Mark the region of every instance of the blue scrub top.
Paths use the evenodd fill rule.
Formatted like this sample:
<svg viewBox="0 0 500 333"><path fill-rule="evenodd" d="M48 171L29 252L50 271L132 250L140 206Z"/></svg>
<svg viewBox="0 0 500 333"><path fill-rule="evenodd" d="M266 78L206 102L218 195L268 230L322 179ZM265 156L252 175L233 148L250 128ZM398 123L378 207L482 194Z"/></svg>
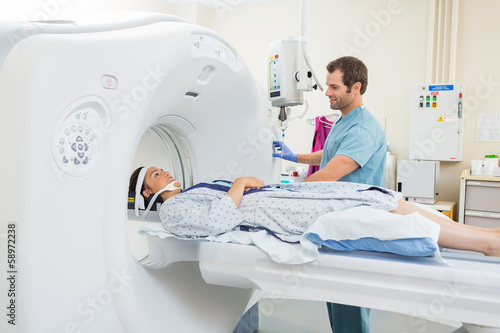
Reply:
<svg viewBox="0 0 500 333"><path fill-rule="evenodd" d="M325 142L323 152L320 168L324 168L329 161L336 155L344 155L351 158L358 163L360 167L349 174L338 180L341 181L362 183L375 185L385 187L385 165L387 146L386 136L376 118L369 112L365 106L361 106L352 110L345 116L336 121L331 130Z"/></svg>

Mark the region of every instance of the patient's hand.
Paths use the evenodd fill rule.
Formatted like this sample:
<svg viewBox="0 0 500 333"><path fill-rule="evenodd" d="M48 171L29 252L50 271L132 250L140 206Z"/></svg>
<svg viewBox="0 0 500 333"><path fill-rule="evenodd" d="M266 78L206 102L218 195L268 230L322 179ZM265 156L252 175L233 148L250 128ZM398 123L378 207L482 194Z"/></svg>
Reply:
<svg viewBox="0 0 500 333"><path fill-rule="evenodd" d="M261 180L255 177L240 177L235 180L235 182L238 181L243 182L245 187L245 191L246 191L253 188L257 188L259 189L265 186L264 182Z"/></svg>
<svg viewBox="0 0 500 333"><path fill-rule="evenodd" d="M255 177L238 177L233 183L231 187L227 193L232 199L236 206L238 208L244 192L252 188L260 188L265 185L263 181Z"/></svg>

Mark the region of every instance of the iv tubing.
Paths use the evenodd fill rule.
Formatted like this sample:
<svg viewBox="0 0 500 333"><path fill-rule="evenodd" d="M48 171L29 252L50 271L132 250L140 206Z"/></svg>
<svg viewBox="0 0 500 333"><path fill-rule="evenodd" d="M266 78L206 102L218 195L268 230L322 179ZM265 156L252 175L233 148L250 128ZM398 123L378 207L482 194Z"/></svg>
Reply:
<svg viewBox="0 0 500 333"><path fill-rule="evenodd" d="M289 116L288 118L289 120L296 119L300 119L307 113L308 109L308 103L305 99L304 101L305 108L304 110L300 115L296 116Z"/></svg>

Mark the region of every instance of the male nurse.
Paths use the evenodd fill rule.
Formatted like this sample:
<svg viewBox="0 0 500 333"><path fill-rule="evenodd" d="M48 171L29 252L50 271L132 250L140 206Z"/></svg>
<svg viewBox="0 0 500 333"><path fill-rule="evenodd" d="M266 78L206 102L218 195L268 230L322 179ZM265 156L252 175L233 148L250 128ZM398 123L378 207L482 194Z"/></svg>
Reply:
<svg viewBox="0 0 500 333"><path fill-rule="evenodd" d="M386 137L378 121L363 104L362 97L366 90L368 81L368 70L362 61L354 57L346 56L330 62L327 66L326 95L329 99L331 109L341 111L341 116L335 122L325 142L323 150L311 153L295 154L281 141L273 141L274 145L281 150L272 155L294 162L313 165L320 165L320 169L303 181L343 181L370 184L385 187L385 164L387 145ZM330 324L334 333L370 333L369 316L370 309L331 303L327 303Z"/></svg>

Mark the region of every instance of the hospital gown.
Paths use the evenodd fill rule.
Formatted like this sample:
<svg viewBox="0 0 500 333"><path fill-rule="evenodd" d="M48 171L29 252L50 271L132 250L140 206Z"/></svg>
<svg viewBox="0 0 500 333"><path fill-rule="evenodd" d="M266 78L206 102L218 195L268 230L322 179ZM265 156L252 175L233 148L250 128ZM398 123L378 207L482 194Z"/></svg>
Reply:
<svg viewBox="0 0 500 333"><path fill-rule="evenodd" d="M238 209L227 192L231 183L219 182L212 183L201 183L164 202L160 210L160 216L162 223L168 232L180 237L199 237L219 235L229 231L234 230L240 226L262 227L279 235L301 234L322 215L331 212L361 206L366 206L387 211L395 210L401 194L388 190L363 184L343 182L313 182L290 184L274 184L261 189L252 189L244 193Z"/></svg>

